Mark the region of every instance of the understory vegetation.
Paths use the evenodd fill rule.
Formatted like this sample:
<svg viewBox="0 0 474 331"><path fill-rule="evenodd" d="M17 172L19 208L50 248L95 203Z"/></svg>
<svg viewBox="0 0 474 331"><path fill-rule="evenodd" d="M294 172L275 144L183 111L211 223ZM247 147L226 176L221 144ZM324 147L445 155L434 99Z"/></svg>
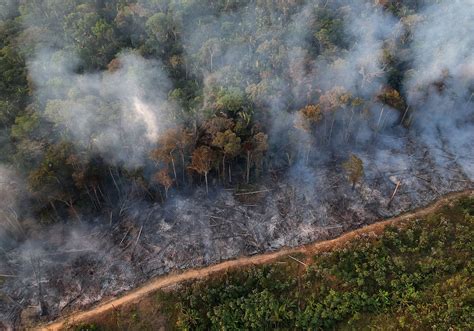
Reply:
<svg viewBox="0 0 474 331"><path fill-rule="evenodd" d="M99 317L87 325L76 326L76 330L155 330L159 327L187 330L271 330L275 329L346 330L374 329L379 330L472 330L474 326L474 258L474 198L462 199L422 219L410 220L396 226L387 226L381 234L366 233L352 239L341 247L309 256L301 254L278 260L270 264L229 271L203 280L189 282L152 295L141 303L123 308Z"/></svg>

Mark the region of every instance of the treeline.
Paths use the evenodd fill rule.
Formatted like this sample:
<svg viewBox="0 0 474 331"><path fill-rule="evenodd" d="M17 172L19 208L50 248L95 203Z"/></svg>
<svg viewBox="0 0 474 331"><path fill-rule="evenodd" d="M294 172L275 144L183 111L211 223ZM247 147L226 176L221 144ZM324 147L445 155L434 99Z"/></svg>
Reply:
<svg viewBox="0 0 474 331"><path fill-rule="evenodd" d="M242 1L102 0L20 1L10 0L3 4L0 28L0 136L1 144L0 161L12 164L27 177L36 212L46 221L57 220L67 215L79 218L79 211L101 211L136 198L165 199L171 188L187 188L201 181L208 191L211 183L225 185L257 181L265 171L285 168L297 162L307 162L333 146L348 146L362 126L375 134L383 128L387 112L400 123L409 123L410 115L400 87L407 63L397 57L397 49L409 47L409 34L396 45L388 46L382 60L385 72L389 73L388 83L372 97L364 97L339 86L320 87L303 74L313 59L326 59L332 62L344 56L354 44L343 25L348 18L346 2L305 4L313 17L309 29L299 27L291 18L305 5L302 1ZM122 160L111 162L110 152L97 149L96 143L112 122L120 128L119 108L124 106L103 91L91 93L86 86L63 89L69 84L67 76L58 68L69 67L78 78L96 74L100 77L110 76L124 67L122 52L131 52L148 60L159 59L159 66L171 81L171 86L165 89L166 101L173 105L167 113L173 124L161 130L143 162L131 167ZM367 4L368 8L389 12L400 18L415 14L418 1L384 1ZM43 49L54 50L48 55L57 68L33 80L29 71ZM82 108L96 110L87 140L74 137ZM361 179L363 171L360 159L348 153L348 157L352 185ZM387 105L389 109L374 118L369 111L374 102ZM140 146L128 146L119 135L113 137L126 155ZM68 54L77 54L79 61L68 63ZM190 28L197 29L194 38L187 38ZM80 115L67 115L71 108ZM292 61L294 54L300 54L297 61Z"/></svg>
<svg viewBox="0 0 474 331"><path fill-rule="evenodd" d="M323 330L346 329L421 330L470 329L474 327L472 298L474 285L472 277L472 237L474 229L474 199L464 198L423 219L412 220L398 227L387 227L381 235L367 234L355 238L341 247L312 256L298 255L282 258L270 264L231 271L205 279L183 284L175 289L162 291L145 300L146 304L134 304L99 316L85 325L76 326L75 330L148 329L165 328L183 330L242 330L276 330L299 329Z"/></svg>

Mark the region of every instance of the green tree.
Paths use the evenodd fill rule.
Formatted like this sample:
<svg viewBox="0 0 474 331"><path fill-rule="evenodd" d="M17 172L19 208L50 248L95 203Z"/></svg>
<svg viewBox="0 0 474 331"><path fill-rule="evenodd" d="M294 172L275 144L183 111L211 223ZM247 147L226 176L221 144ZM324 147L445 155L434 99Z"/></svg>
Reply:
<svg viewBox="0 0 474 331"><path fill-rule="evenodd" d="M214 69L215 58L221 55L223 51L221 41L216 38L211 38L204 42L200 49L198 53L198 57L200 62L205 68L209 68L212 73Z"/></svg>
<svg viewBox="0 0 474 331"><path fill-rule="evenodd" d="M73 215L80 221L80 217L74 205L77 195L75 188L73 176L74 169L68 161L72 151L72 146L67 143L62 143L49 146L39 166L29 173L28 180L29 186L32 192L39 201L44 200L46 203L51 205L54 210L56 210L55 203L58 201L64 204Z"/></svg>
<svg viewBox="0 0 474 331"><path fill-rule="evenodd" d="M65 19L65 32L68 39L75 47L76 51L85 64L86 69L105 68L115 55L119 46L119 39L115 34L114 26L101 16L95 11L89 11L93 9L84 8L79 11L74 12L68 15Z"/></svg>
<svg viewBox="0 0 474 331"><path fill-rule="evenodd" d="M343 164L344 169L345 168L348 178L352 185L352 189L354 189L356 184L357 183L363 178L364 174L364 170L363 161L358 157L354 154L351 154L350 158Z"/></svg>
<svg viewBox="0 0 474 331"><path fill-rule="evenodd" d="M253 164L262 163L265 152L268 150L268 136L262 132L257 132L246 140L242 145L242 150L245 154L246 162L246 172L245 176L247 185L250 181L250 170Z"/></svg>
<svg viewBox="0 0 474 331"><path fill-rule="evenodd" d="M146 27L148 34L152 36L155 40L162 44L166 43L174 34L173 27L173 23L172 19L163 12L160 12L155 14L148 19L146 23Z"/></svg>
<svg viewBox="0 0 474 331"><path fill-rule="evenodd" d="M225 182L226 174L226 167L225 165L226 159L231 159L235 157L239 154L241 147L241 139L235 133L230 130L227 130L223 132L218 132L212 142L212 145L219 148L221 152L222 156L222 171L223 179ZM231 167L229 164L229 182L233 181L232 180Z"/></svg>

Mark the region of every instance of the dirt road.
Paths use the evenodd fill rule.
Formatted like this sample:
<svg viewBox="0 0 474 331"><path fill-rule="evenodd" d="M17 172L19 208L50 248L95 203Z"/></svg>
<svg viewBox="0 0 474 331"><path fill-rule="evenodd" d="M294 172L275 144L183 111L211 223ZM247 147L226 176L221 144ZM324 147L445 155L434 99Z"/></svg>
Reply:
<svg viewBox="0 0 474 331"><path fill-rule="evenodd" d="M48 325L39 326L36 330L60 330L64 328L68 325L84 322L98 315L123 305L139 301L143 297L159 289L188 280L203 278L211 274L221 272L231 268L236 268L244 266L268 263L281 257L296 253L301 253L308 255L321 251L325 251L331 249L341 246L353 238L363 233L380 233L388 225L400 222L409 219L417 217L422 217L448 204L454 199L466 196L474 196L474 190L467 190L460 192L452 193L445 196L428 206L393 218L378 222L373 224L347 233L335 239L306 245L294 248L287 248L274 252L231 260L199 269L193 269L185 271L181 273L173 273L155 278L136 289L130 291L122 296L105 301L87 311L75 312Z"/></svg>

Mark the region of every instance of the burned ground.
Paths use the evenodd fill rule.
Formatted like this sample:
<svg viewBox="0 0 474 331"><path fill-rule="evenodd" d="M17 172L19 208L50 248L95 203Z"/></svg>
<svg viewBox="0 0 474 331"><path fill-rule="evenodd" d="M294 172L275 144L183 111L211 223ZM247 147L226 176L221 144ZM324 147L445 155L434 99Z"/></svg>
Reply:
<svg viewBox="0 0 474 331"><path fill-rule="evenodd" d="M3 277L2 292L1 319L12 325L24 325L52 320L71 311L84 308L135 287L153 277L181 269L203 266L244 255L250 255L336 237L345 232L426 204L449 192L472 188L472 180L448 150L442 148L437 156L430 155L431 150L411 138L395 134L391 136L379 136L371 151L359 154L363 159L365 166L365 179L352 190L344 172L338 155L334 155L332 160L293 165L289 170L283 170L276 176L267 175L258 186L246 189L215 189L208 198L203 187L188 195L175 195L164 204L144 205L143 201L131 203L107 224L91 221L86 224L79 224L74 232L66 231L66 224L53 225L47 230L36 233L35 238L8 252L3 252L2 269L13 277ZM397 181L401 183L391 202Z"/></svg>

